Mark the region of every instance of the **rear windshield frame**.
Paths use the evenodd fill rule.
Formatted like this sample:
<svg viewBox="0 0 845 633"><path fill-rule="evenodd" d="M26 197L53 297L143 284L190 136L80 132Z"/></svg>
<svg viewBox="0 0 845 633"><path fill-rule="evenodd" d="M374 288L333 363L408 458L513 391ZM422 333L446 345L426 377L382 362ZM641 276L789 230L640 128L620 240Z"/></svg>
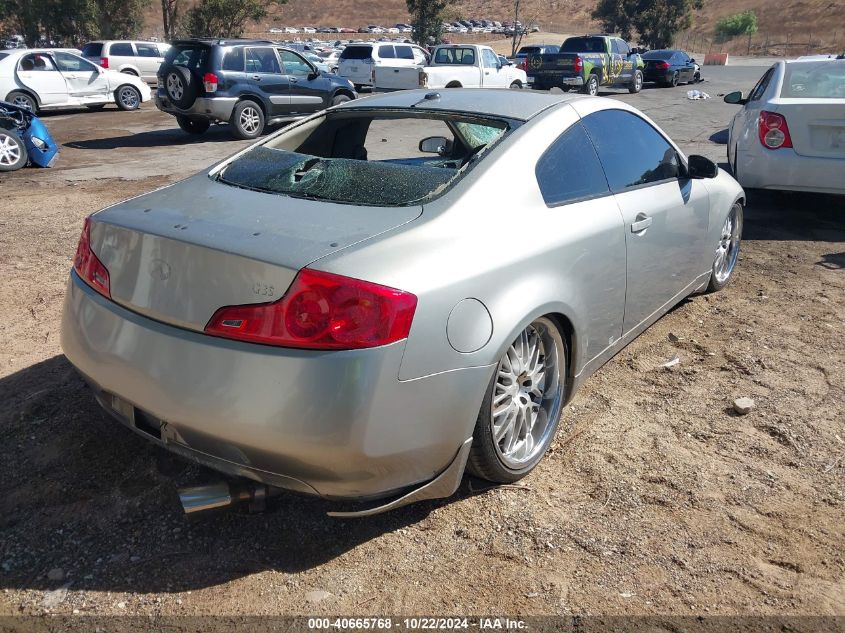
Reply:
<svg viewBox="0 0 845 633"><path fill-rule="evenodd" d="M104 43L100 42L89 42L83 46L81 56L86 57L101 57L104 46Z"/></svg>
<svg viewBox="0 0 845 633"><path fill-rule="evenodd" d="M425 205L432 202L447 194L484 160L484 156L479 160L474 160L455 170L455 174L442 186L422 197L400 203L363 202L311 197L290 192L255 189L225 179L225 172L228 167L252 151L274 143L280 136L295 134L298 127L312 123L315 119L333 117L353 118L370 116L375 120L413 118L441 120L445 122L458 119L462 122L484 124L496 123L503 126L503 132L491 143L487 145L483 155L495 148L525 122L520 120L494 116L476 115L472 113L430 109L413 111L405 109L385 108L356 108L331 112L322 112L302 120L286 127L233 157L209 173L209 178L230 186L260 191L274 195L313 200L330 204L343 204L366 207L377 207L396 208ZM294 154L298 152L287 150L278 150Z"/></svg>

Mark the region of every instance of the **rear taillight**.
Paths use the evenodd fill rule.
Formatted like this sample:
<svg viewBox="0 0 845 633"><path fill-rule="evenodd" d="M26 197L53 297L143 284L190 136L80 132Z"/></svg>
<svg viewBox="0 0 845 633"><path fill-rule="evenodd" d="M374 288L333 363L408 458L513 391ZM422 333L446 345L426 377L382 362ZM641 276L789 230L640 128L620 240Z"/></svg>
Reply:
<svg viewBox="0 0 845 633"><path fill-rule="evenodd" d="M299 273L284 296L276 302L270 303L223 307L214 314L205 329L208 334L245 341L270 345L310 349L354 349L381 346L406 338L409 332L417 303L416 295L361 280L303 268Z"/></svg>
<svg viewBox="0 0 845 633"><path fill-rule="evenodd" d="M95 290L106 297L110 297L110 281L108 271L92 250L90 244L90 216L84 222L75 257L73 267L79 277Z"/></svg>
<svg viewBox="0 0 845 633"><path fill-rule="evenodd" d="M581 57L580 56L576 56L574 62L574 69L576 73L581 73L583 70L583 61Z"/></svg>
<svg viewBox="0 0 845 633"><path fill-rule="evenodd" d="M102 68L107 69L109 68L109 58L107 57L101 57L100 60L100 64L99 64Z"/></svg>
<svg viewBox="0 0 845 633"><path fill-rule="evenodd" d="M519 68L527 72L528 68L528 57L524 58L522 62L520 63Z"/></svg>
<svg viewBox="0 0 845 633"><path fill-rule="evenodd" d="M785 117L782 115L774 112L762 111L760 115L758 128L759 138L762 145L769 149L791 148L793 147L789 130Z"/></svg>
<svg viewBox="0 0 845 633"><path fill-rule="evenodd" d="M667 62L663 61L656 64L655 63L655 67L662 70L666 70L670 68L670 64Z"/></svg>
<svg viewBox="0 0 845 633"><path fill-rule="evenodd" d="M204 75L203 79L204 89L206 93L213 93L217 91L218 85L218 77L213 73L208 72Z"/></svg>
<svg viewBox="0 0 845 633"><path fill-rule="evenodd" d="M376 76L375 67L374 65L371 70L371 82L374 86L376 81Z"/></svg>

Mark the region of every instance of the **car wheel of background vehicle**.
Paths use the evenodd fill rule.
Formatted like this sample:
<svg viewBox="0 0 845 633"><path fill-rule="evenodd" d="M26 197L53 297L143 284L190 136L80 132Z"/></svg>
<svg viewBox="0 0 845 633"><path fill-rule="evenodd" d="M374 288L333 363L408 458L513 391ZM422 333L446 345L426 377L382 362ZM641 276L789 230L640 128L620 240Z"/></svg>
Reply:
<svg viewBox="0 0 845 633"><path fill-rule="evenodd" d="M210 122L206 119L198 119L179 115L175 117L180 128L187 133L198 135L205 133L210 128Z"/></svg>
<svg viewBox="0 0 845 633"><path fill-rule="evenodd" d="M36 113L38 112L38 106L36 100L26 92L14 91L7 96L6 101L16 106L24 108Z"/></svg>
<svg viewBox="0 0 845 633"><path fill-rule="evenodd" d="M499 483L511 483L527 475L543 457L555 434L561 413L567 364L567 352L560 330L549 318L540 317L527 326L509 347L499 362L484 397L476 424L468 464L469 471L476 476Z"/></svg>
<svg viewBox="0 0 845 633"><path fill-rule="evenodd" d="M332 100L331 105L334 106L347 102L351 100L349 96L341 94L342 95L336 95Z"/></svg>
<svg viewBox="0 0 845 633"><path fill-rule="evenodd" d="M106 104L89 104L91 105L86 105L86 108L92 111L100 111L104 109Z"/></svg>
<svg viewBox="0 0 845 633"><path fill-rule="evenodd" d="M28 163L28 153L24 143L20 136L11 130L0 129L0 172L5 172L14 171L22 168Z"/></svg>
<svg viewBox="0 0 845 633"><path fill-rule="evenodd" d="M582 90L583 93L593 96L596 96L598 93L599 84L597 76L595 74L591 74L588 79Z"/></svg>
<svg viewBox="0 0 845 633"><path fill-rule="evenodd" d="M168 96L175 105L180 108L185 109L193 105L197 95L197 82L189 70L181 66L173 66L169 72L165 75L165 88Z"/></svg>
<svg viewBox="0 0 845 633"><path fill-rule="evenodd" d="M263 132L265 120L260 106L255 102L248 99L237 104L233 111L230 121L233 127L233 132L236 138L247 140L256 138Z"/></svg>
<svg viewBox="0 0 845 633"><path fill-rule="evenodd" d="M643 84L643 75L641 71L637 70L635 73L633 80L629 88L629 93L635 94L640 92L642 88Z"/></svg>
<svg viewBox="0 0 845 633"><path fill-rule="evenodd" d="M118 87L115 93L115 100L117 105L121 110L128 111L136 110L140 107L142 97L140 91L132 85L125 84Z"/></svg>
<svg viewBox="0 0 845 633"><path fill-rule="evenodd" d="M679 81L679 74L676 70L676 72L674 72L670 82L670 86L672 87L676 87L678 85Z"/></svg>
<svg viewBox="0 0 845 633"><path fill-rule="evenodd" d="M508 88L513 89L522 89L522 85L521 82L517 81L513 81Z"/></svg>
<svg viewBox="0 0 845 633"><path fill-rule="evenodd" d="M696 72L693 77L693 83L698 83L701 81L701 77L700 73Z"/></svg>
<svg viewBox="0 0 845 633"><path fill-rule="evenodd" d="M715 256L710 279L706 292L715 292L727 286L730 281L739 255L743 222L743 207L738 201L733 206L724 222L721 230L718 244L715 251Z"/></svg>

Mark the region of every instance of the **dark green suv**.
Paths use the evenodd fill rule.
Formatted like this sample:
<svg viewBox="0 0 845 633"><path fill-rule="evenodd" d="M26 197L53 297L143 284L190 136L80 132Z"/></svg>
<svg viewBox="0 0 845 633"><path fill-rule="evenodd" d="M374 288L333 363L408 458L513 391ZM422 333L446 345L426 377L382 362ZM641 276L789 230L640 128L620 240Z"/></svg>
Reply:
<svg viewBox="0 0 845 633"><path fill-rule="evenodd" d="M298 52L267 40L221 40L192 39L174 41L157 73L158 85L155 101L159 110L175 116L181 129L192 134L203 134L213 122L229 123L235 138L252 139L262 134L267 125L296 119L357 97L354 87L348 80L319 70Z"/></svg>

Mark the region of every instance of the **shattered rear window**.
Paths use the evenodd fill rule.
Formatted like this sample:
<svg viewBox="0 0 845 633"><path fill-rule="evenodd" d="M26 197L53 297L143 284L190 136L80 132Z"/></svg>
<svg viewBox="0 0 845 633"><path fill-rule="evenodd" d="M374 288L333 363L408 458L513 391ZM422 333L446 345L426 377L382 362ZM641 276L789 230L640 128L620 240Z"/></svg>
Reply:
<svg viewBox="0 0 845 633"><path fill-rule="evenodd" d="M443 193L509 131L507 121L457 115L422 113L411 115L407 113L339 110L288 128L249 150L213 176L220 182L252 190L334 202L372 206L403 206L422 203Z"/></svg>

